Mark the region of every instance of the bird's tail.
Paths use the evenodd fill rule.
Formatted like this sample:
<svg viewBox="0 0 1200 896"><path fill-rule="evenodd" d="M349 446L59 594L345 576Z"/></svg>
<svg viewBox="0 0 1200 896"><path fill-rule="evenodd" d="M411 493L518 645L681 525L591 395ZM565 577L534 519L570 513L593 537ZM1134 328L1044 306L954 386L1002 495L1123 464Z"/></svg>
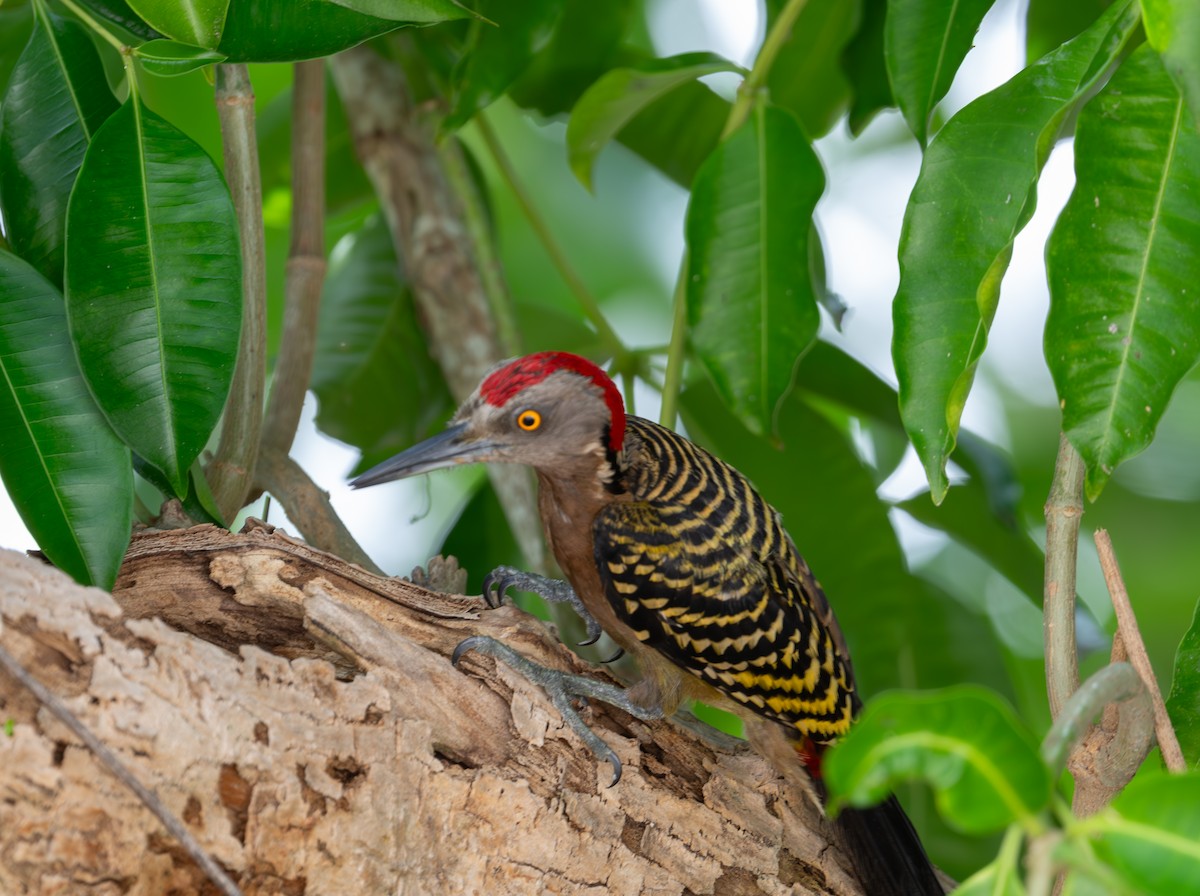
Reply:
<svg viewBox="0 0 1200 896"><path fill-rule="evenodd" d="M844 807L833 822L842 851L853 864L855 873L866 896L943 896L945 891L913 825L893 794L880 804L863 808ZM822 763L825 745L804 739L793 743L793 747L807 770L818 797L825 804L827 794L823 778Z"/></svg>
<svg viewBox="0 0 1200 896"><path fill-rule="evenodd" d="M865 808L843 808L834 823L845 852L854 864L857 876L867 896L942 896L944 890L912 824L894 796L889 796L883 803Z"/></svg>

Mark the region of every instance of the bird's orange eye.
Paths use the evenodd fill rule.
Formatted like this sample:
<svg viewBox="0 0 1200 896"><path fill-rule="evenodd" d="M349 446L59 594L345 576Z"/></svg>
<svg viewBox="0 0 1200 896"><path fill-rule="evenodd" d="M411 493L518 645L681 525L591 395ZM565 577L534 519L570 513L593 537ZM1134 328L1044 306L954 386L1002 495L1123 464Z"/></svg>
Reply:
<svg viewBox="0 0 1200 896"><path fill-rule="evenodd" d="M540 426L542 422L542 417L538 411L531 409L527 409L520 412L517 417L517 423L520 428L525 431L530 432L537 430Z"/></svg>

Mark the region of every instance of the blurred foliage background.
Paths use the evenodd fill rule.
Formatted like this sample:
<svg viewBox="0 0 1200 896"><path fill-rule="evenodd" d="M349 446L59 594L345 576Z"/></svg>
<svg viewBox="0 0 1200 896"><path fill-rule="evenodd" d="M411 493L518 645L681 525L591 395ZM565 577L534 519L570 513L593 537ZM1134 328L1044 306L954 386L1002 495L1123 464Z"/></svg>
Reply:
<svg viewBox="0 0 1200 896"><path fill-rule="evenodd" d="M791 533L824 585L847 633L864 692L978 681L1006 694L1035 731L1047 727L1041 612L1043 513L1062 424L1058 398L1041 351L1048 297L1042 256L1045 239L1072 187L1069 127L1037 183L1038 210L1018 240L949 474L955 485L936 506L897 412L891 345L902 217L921 163L921 149L881 73L884 1L811 0L765 85L772 99L804 126L824 167L825 186L814 216L826 274L819 335L776 411L777 432L763 434L717 390L703 363L688 363L680 403L681 427L748 474L783 514ZM475 19L381 34L368 46L406 71L415 101L433 109L443 147L460 144L511 300L520 352L559 348L614 362L631 408L644 417L658 417L692 176L725 122L742 76L783 6L778 0L619 0L594 17L587 2L537 3L553 25L533 23L518 63L485 45L489 26ZM461 470L362 494L347 491L346 478L441 428L455 403L429 349L376 192L358 159L345 106L329 81L324 245L331 264L322 295L312 393L293 455L330 497L364 549L388 572L402 573L440 551L461 557L476 592L486 571L500 564L527 565L484 471ZM1170 683L1174 653L1197 598L1191 553L1200 542L1200 382L1193 371L1180 383L1150 448L1119 467L1085 517L1085 528L1111 531L1159 680ZM1093 24L1109 3L1002 0L979 6L980 30L966 32L965 62L926 113L932 134L965 105ZM585 89L606 69L683 53L712 53L735 64L678 88L689 98L682 112L641 117L597 156L588 191L571 169L566 116ZM252 61L266 254L268 370L279 350L292 219L292 65ZM177 76L140 78L140 99L219 161L223 139L213 107L212 69L198 65ZM1080 638L1084 673L1106 662L1113 617L1089 540L1082 539ZM954 835L937 819L926 793L916 787L907 797L932 853L952 874L966 874L994 854L996 842ZM0 83L7 83L34 24L33 3L9 1L0 6ZM575 280L594 299L620 342L619 350L588 320ZM92 32L109 84L122 97L123 62ZM284 509L253 502L244 511L290 527ZM487 64L517 72L493 97ZM0 537L7 546L29 546L15 518ZM138 495L153 508L161 496L141 481ZM505 22L500 4L484 2L479 11ZM124 4L88 2L83 10L113 9Z"/></svg>

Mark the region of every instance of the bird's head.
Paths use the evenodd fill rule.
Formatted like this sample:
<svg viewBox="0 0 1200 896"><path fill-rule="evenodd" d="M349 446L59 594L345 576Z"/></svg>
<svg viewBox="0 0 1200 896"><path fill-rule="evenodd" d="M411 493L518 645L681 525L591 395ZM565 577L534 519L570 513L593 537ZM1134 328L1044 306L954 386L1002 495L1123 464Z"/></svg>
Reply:
<svg viewBox="0 0 1200 896"><path fill-rule="evenodd" d="M620 462L625 432L625 414L622 398L615 384L599 367L584 358L564 352L543 352L504 362L489 372L442 432L373 467L350 483L357 489L450 466L478 462L503 462L524 464L551 473L594 472L609 482Z"/></svg>

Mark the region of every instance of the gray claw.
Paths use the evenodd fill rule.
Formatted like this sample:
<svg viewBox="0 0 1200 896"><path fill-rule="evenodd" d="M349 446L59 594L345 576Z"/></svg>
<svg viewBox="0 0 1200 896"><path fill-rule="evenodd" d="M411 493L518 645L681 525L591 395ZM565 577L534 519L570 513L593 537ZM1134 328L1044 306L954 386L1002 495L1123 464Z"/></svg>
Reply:
<svg viewBox="0 0 1200 896"><path fill-rule="evenodd" d="M567 724L589 748L598 759L611 763L614 772L610 787L619 782L622 772L622 765L617 755L582 719L574 705L575 699L586 700L593 698L617 707L637 718L647 720L662 718L662 709L657 707L647 708L634 703L622 688L585 676L551 669L532 662L501 642L486 636L472 636L459 643L451 655L452 663L457 664L465 652L472 650L488 654L505 663L542 687Z"/></svg>
<svg viewBox="0 0 1200 896"><path fill-rule="evenodd" d="M564 581L526 572L507 566L499 566L486 575L483 584L483 596L488 606L494 609L500 606L507 591L514 588L537 594L549 603L568 603L585 623L587 638L578 645L587 646L597 643L602 633L600 625L588 611L570 584Z"/></svg>

